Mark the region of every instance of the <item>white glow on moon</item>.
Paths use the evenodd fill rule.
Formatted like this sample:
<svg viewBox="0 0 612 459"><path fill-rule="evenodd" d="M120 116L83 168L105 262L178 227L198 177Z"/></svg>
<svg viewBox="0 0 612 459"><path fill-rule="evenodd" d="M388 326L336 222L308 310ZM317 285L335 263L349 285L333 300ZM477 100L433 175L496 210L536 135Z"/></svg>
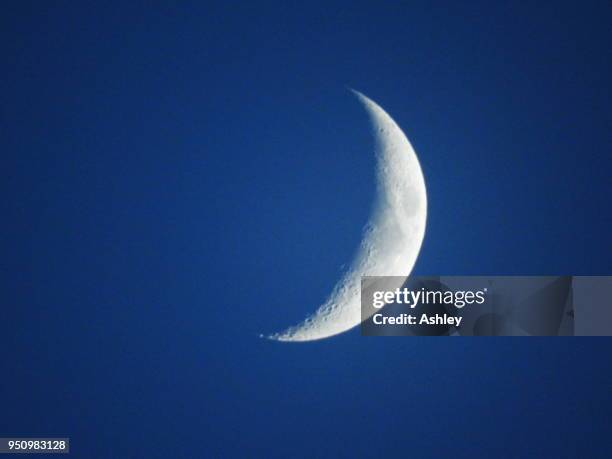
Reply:
<svg viewBox="0 0 612 459"><path fill-rule="evenodd" d="M410 274L418 256L425 233L427 206L426 188L421 168L415 152L405 135L393 120L381 107L361 93L353 91L369 113L376 139L377 177L377 195L373 211L365 230L362 241L348 270L336 285L329 297L316 312L299 324L272 335L268 338L283 341L309 341L329 337L349 330L361 322L360 288L361 276L401 276L405 278ZM397 285L385 288L401 287Z"/></svg>

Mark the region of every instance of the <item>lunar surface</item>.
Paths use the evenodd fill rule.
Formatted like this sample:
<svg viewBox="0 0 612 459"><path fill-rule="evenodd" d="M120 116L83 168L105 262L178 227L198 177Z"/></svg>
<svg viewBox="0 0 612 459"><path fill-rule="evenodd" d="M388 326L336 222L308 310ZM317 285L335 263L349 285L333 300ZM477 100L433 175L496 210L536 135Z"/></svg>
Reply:
<svg viewBox="0 0 612 459"><path fill-rule="evenodd" d="M353 328L362 321L360 292L361 276L399 276L382 287L388 289L399 287L411 272L418 256L425 233L427 209L426 189L423 175L416 153L400 128L382 108L363 94L353 91L365 108L370 117L375 137L377 191L372 213L364 231L361 243L349 268L339 281L325 302L310 316L302 322L268 338L281 341L311 341L333 336Z"/></svg>

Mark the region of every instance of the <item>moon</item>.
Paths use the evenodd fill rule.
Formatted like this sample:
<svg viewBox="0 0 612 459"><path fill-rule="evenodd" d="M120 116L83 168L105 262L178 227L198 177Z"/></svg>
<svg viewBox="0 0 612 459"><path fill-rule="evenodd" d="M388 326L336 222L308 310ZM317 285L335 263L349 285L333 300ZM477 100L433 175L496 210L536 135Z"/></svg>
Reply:
<svg viewBox="0 0 612 459"><path fill-rule="evenodd" d="M310 316L300 323L281 332L270 335L270 339L291 342L317 340L333 336L353 328L362 321L360 292L362 276L399 276L385 281L384 289L393 289L402 285L411 272L419 254L425 232L427 211L426 185L418 158L410 142L397 124L381 107L360 92L351 90L361 102L369 115L375 137L376 171L376 196L370 218L363 232L363 237L349 268L338 282L325 302Z"/></svg>

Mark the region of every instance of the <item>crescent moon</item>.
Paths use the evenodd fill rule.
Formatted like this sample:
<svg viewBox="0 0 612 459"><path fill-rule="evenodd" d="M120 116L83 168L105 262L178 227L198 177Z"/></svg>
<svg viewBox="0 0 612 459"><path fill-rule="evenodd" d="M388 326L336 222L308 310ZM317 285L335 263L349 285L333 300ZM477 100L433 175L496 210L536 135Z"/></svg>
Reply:
<svg viewBox="0 0 612 459"><path fill-rule="evenodd" d="M418 157L406 136L390 116L378 105L360 92L352 90L369 114L375 135L377 194L371 216L365 228L362 241L348 270L336 285L328 298L316 312L302 322L268 338L281 341L310 341L330 337L351 329L362 321L360 292L361 288L361 276L400 276L386 281L384 289L393 289L402 285L411 272L418 256L425 233L427 210L426 186Z"/></svg>

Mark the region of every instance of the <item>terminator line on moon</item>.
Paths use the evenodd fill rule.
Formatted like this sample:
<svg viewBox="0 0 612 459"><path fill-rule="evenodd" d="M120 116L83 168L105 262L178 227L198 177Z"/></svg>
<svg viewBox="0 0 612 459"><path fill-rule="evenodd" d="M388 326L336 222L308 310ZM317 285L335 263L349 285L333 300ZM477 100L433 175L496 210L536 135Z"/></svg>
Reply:
<svg viewBox="0 0 612 459"><path fill-rule="evenodd" d="M417 155L403 132L388 114L377 104L361 93L353 91L362 103L369 115L375 132L377 167L377 194L372 213L364 232L364 236L349 268L336 285L328 298L316 312L302 322L268 338L281 341L308 341L322 339L347 331L360 323L362 319L360 294L361 276L399 276L399 280L408 278L418 257L425 231L427 210L426 186ZM388 285L384 288L400 287L403 282L399 285ZM396 277L391 282L399 282Z"/></svg>

